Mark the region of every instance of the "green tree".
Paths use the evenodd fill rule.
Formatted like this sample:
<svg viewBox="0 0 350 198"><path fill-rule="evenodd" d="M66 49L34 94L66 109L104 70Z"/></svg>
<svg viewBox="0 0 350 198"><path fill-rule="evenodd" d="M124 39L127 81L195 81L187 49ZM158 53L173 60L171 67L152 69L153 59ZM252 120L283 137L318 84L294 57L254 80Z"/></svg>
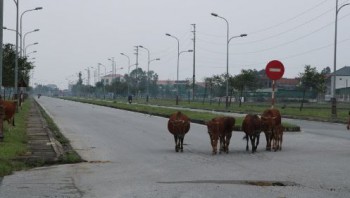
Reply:
<svg viewBox="0 0 350 198"><path fill-rule="evenodd" d="M15 75L15 53L14 46L11 44L5 44L3 47L3 74L2 78L3 86L6 87L14 87ZM30 77L30 72L34 67L33 63L28 61L26 57L19 57L18 60L18 83L22 81L23 81L28 85Z"/></svg>
<svg viewBox="0 0 350 198"><path fill-rule="evenodd" d="M235 88L235 89L239 91L239 106L241 106L241 100L243 95L243 91L246 90L255 90L259 87L258 80L258 72L255 70L250 70L252 69L244 70L245 69L241 70L241 73L233 77L232 83L231 86Z"/></svg>
<svg viewBox="0 0 350 198"><path fill-rule="evenodd" d="M302 90L302 98L300 107L300 111L302 111L303 106L305 98L305 95L306 91L317 91L318 93L323 92L324 92L326 88L325 83L325 75L321 73L318 73L315 67L311 67L310 65L306 65L304 69L304 72L299 74L300 80L300 87Z"/></svg>

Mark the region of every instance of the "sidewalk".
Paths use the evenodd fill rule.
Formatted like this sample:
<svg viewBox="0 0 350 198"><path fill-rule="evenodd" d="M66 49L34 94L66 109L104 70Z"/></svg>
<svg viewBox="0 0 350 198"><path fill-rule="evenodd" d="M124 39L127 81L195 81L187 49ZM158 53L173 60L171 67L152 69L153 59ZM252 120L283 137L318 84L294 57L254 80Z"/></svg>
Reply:
<svg viewBox="0 0 350 198"><path fill-rule="evenodd" d="M40 111L39 107L37 103L34 99L31 99L32 104L26 124L27 128L28 144L30 155L22 157L21 160L24 160L29 163L40 163L51 164L57 162L59 158L63 153L62 145L57 141L54 137Z"/></svg>

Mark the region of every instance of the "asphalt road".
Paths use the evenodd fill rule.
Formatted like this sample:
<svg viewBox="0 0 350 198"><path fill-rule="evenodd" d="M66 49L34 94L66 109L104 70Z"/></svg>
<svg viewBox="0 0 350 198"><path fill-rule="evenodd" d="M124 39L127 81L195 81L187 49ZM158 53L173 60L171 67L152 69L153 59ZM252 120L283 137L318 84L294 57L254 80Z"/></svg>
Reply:
<svg viewBox="0 0 350 198"><path fill-rule="evenodd" d="M263 198L280 197L350 197L350 132L346 130L344 125L298 120L287 120L301 126L302 133L284 133L283 149L280 153L265 151L265 139L262 133L258 153L252 154L245 151L245 143L242 139L244 133L236 132L232 136L229 154L211 155L211 148L206 126L197 124L191 124L191 129L185 138L184 153L175 153L173 136L166 129L167 119L159 117L86 104L45 97L41 97L38 101L47 111L51 115L66 137L71 140L72 145L87 162L78 164L50 166L26 171L17 172L13 175L5 177L0 183L0 197L107 197L153 197L259 197Z"/></svg>

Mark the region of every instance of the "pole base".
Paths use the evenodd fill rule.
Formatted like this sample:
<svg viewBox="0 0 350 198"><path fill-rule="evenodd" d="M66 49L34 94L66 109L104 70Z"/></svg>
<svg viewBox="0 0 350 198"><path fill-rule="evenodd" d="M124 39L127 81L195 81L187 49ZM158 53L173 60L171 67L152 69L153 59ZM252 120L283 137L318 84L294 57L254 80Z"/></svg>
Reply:
<svg viewBox="0 0 350 198"><path fill-rule="evenodd" d="M332 97L334 98L331 98L331 115L332 119L338 118L337 117L337 110L336 105L337 101L336 103L336 98Z"/></svg>

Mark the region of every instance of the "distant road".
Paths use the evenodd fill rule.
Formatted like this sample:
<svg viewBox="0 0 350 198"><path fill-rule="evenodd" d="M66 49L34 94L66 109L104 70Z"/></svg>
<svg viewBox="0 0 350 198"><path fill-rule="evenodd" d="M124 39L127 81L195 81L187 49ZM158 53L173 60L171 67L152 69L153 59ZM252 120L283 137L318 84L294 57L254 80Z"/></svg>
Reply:
<svg viewBox="0 0 350 198"><path fill-rule="evenodd" d="M257 197L261 198L280 197L347 197L350 193L350 132L345 130L345 125L295 120L287 120L302 127L302 133L285 133L284 137L283 148L282 152L271 152L265 151L265 136L261 134L261 142L255 155L246 151L242 133L234 133L231 141L229 154L211 155L211 148L206 126L197 124L191 124L191 129L185 138L184 153L178 153L174 152L174 140L172 135L167 131L165 118L104 107L45 97L41 97L38 101L50 114L66 137L71 140L72 145L87 162L73 165L61 165L20 172L4 178L0 188L0 197L105 197L110 198L119 197L185 197ZM262 187L261 185L276 185Z"/></svg>

